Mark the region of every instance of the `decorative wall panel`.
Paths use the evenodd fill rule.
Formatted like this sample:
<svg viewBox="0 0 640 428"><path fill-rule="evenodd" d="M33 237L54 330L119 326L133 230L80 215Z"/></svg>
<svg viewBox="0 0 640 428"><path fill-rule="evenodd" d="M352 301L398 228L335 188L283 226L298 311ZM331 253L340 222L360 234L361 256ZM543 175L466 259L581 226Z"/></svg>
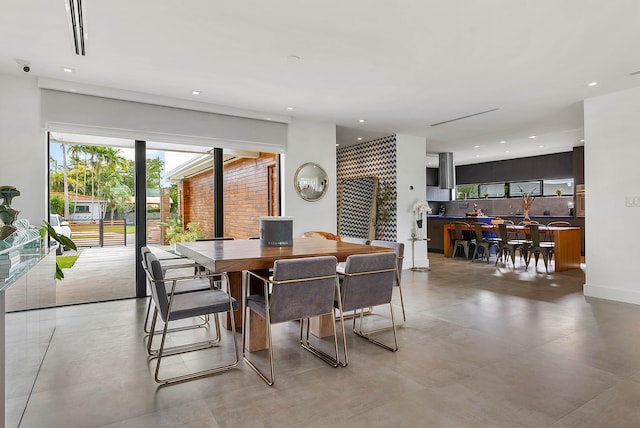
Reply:
<svg viewBox="0 0 640 428"><path fill-rule="evenodd" d="M337 152L337 172L338 196L343 194L342 188L346 180L367 177L377 177L379 186L392 189L392 194L390 199L387 203L390 209L388 220L378 225L377 230L377 239L393 241L397 240L397 211L396 170L397 166L396 153L396 137L394 135L348 147L338 147ZM338 208L339 223L343 204L349 204L349 201L339 197ZM340 231L340 223L337 230ZM368 236L356 236L365 238Z"/></svg>
<svg viewBox="0 0 640 428"><path fill-rule="evenodd" d="M375 221L376 193L378 185L378 181L376 177L364 177L362 178L344 180L342 184L341 199L342 200L341 209L338 214L339 223L338 232L339 236L345 236L363 238L371 240L375 239Z"/></svg>

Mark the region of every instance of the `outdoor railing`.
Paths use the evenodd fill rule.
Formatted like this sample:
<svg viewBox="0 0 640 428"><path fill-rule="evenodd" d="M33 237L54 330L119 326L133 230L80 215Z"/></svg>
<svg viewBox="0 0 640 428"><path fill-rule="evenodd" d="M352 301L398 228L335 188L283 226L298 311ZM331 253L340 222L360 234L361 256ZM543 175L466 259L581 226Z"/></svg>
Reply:
<svg viewBox="0 0 640 428"><path fill-rule="evenodd" d="M70 222L69 226L72 232L72 239L77 247L99 247L121 245L126 246L126 220L98 220L100 221L80 222Z"/></svg>

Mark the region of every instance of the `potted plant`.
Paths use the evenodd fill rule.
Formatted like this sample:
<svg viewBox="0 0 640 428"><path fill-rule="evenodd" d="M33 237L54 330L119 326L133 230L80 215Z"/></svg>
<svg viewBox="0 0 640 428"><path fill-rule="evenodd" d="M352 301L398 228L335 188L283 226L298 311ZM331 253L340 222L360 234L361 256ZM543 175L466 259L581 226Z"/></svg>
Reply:
<svg viewBox="0 0 640 428"><path fill-rule="evenodd" d="M384 185L379 185L376 194L376 236L381 230L382 226L390 220L393 212L395 212L396 206L396 202L395 187L388 184Z"/></svg>
<svg viewBox="0 0 640 428"><path fill-rule="evenodd" d="M58 245L67 248L71 249L75 251L77 248L74 242L69 238L61 234L58 234L50 224L46 221L44 221L44 225L40 227L39 231L42 238L48 233L50 238L58 242ZM62 280L64 277L63 271L56 261L56 268L55 279Z"/></svg>
<svg viewBox="0 0 640 428"><path fill-rule="evenodd" d="M417 201L413 206L413 211L416 216L417 234L416 234L418 239L422 239L423 221L423 213L430 214L432 210L427 201Z"/></svg>
<svg viewBox="0 0 640 428"><path fill-rule="evenodd" d="M555 192L558 197L562 195L562 190L563 189L559 188L555 190Z"/></svg>
<svg viewBox="0 0 640 428"><path fill-rule="evenodd" d="M183 226L181 217L174 218L167 218L167 223L159 223L167 228L166 233L166 238L171 246L178 242L192 242L204 236L203 232L199 229L199 223L195 222L191 222L186 225L186 227Z"/></svg>

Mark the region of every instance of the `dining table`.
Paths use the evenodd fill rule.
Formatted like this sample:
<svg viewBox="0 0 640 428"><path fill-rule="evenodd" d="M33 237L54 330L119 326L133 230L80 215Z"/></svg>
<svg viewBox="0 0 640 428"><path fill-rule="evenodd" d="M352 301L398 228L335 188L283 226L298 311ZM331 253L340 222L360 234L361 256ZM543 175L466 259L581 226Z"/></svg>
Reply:
<svg viewBox="0 0 640 428"><path fill-rule="evenodd" d="M541 235L546 235L551 234L554 244L553 258L556 272L566 271L572 269L579 269L581 262L581 228L573 226L553 227L541 226L539 229ZM451 257L452 234L455 230L455 224L449 223L444 225L444 253L445 257ZM523 234L526 232L527 225L507 225L507 231ZM498 230L497 224L482 223L483 232L493 233L497 234ZM473 223L468 227L462 224L462 230L473 230Z"/></svg>
<svg viewBox="0 0 640 428"><path fill-rule="evenodd" d="M243 271L251 270L267 275L276 260L320 256L335 256L338 262L344 262L349 255L389 252L389 248L343 242L335 240L312 238L293 238L293 246L272 247L260 245L260 240L254 239L221 240L209 241L184 242L176 243L175 251L189 258L214 273L226 273L229 280L229 290L231 294L240 304L243 300L242 292ZM248 326L247 346L250 351L254 351L267 348L266 331L266 325L264 319L250 311ZM312 331L316 336L324 337L332 334L333 315L329 315L311 320ZM237 329L241 329L244 315L243 311L239 310L227 318L225 325L227 329L231 329L231 322L234 322Z"/></svg>

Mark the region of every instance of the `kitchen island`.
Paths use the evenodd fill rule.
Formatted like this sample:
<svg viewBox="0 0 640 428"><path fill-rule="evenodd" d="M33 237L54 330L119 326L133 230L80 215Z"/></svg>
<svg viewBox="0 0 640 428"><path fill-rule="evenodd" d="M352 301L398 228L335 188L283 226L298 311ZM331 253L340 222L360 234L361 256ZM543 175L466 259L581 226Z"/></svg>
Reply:
<svg viewBox="0 0 640 428"><path fill-rule="evenodd" d="M469 223L479 221L490 224L492 219L499 217L506 220L512 220L516 225L523 220L523 216L513 215L478 217L473 217L441 215L427 215L427 235L430 239L429 246L429 251L439 253L448 253L449 249L445 247L444 225L457 221L463 221ZM584 239L584 227L585 219L581 217L559 216L531 216L531 219L545 225L553 221L568 221L573 226L580 228L580 254L584 256L584 250L585 246Z"/></svg>

